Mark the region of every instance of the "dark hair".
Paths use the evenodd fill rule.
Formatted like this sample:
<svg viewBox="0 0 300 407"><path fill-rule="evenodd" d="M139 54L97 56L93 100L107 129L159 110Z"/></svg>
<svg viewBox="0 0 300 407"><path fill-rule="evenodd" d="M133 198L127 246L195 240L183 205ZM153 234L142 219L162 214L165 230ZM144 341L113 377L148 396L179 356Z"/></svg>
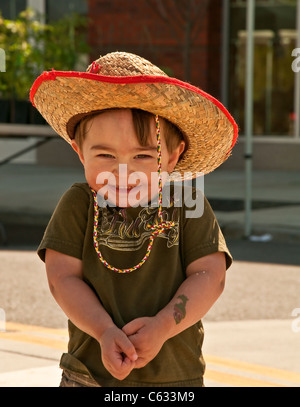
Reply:
<svg viewBox="0 0 300 407"><path fill-rule="evenodd" d="M150 125L151 121L155 118L154 114L138 109L131 109L134 127L139 143L143 146L147 145L150 133ZM175 149L184 138L182 132L172 123L166 119L160 118L160 124L166 142L167 148L170 153ZM98 115L109 110L118 110L116 109L109 109L92 113L81 120L77 126L75 130L75 136L74 138L79 148L82 149L82 145L86 135L87 131L87 126L88 122Z"/></svg>

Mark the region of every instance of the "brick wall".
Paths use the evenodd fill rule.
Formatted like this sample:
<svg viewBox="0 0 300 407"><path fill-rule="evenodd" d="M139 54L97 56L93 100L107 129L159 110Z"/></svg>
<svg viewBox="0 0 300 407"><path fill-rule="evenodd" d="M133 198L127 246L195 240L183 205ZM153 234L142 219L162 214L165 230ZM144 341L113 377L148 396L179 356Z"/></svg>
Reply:
<svg viewBox="0 0 300 407"><path fill-rule="evenodd" d="M160 67L168 69L167 73L180 79L186 80L219 98L220 94L221 38L222 0L88 0L89 6L89 42L91 46L91 61L111 51L126 51L135 53L148 59Z"/></svg>

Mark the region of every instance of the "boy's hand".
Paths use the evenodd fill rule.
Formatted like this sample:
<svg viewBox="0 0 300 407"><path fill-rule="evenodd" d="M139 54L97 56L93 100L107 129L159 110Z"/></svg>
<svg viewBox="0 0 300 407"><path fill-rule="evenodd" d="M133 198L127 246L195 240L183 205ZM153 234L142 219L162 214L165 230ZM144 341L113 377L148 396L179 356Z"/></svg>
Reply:
<svg viewBox="0 0 300 407"><path fill-rule="evenodd" d="M105 330L101 337L99 341L101 347L102 355L102 360L105 367L111 374L113 376L119 380L124 380L135 366L135 362L138 357L134 346L127 337L124 332L115 326L111 326Z"/></svg>
<svg viewBox="0 0 300 407"><path fill-rule="evenodd" d="M171 301L153 317L147 317L137 318L125 325L122 329L134 346L138 355L138 358L135 363L135 368L142 368L156 356L166 341L182 332L199 321L208 311L223 291L225 282L226 266L225 256L224 252L217 252L198 259L188 265L186 272L187 277L180 286Z"/></svg>
<svg viewBox="0 0 300 407"><path fill-rule="evenodd" d="M134 346L138 355L138 358L135 363L135 368L140 368L145 366L157 355L161 348L167 338L165 337L162 329L157 317L141 317L133 320L124 326L122 329Z"/></svg>

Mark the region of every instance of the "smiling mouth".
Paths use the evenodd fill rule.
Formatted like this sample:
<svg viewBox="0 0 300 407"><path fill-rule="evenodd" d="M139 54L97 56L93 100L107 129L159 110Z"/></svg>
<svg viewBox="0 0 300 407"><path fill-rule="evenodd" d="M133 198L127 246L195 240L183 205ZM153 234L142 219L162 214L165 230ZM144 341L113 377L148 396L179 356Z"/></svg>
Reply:
<svg viewBox="0 0 300 407"><path fill-rule="evenodd" d="M114 186L116 187L111 187L114 188L117 192L126 193L124 192L129 192L135 187L133 186Z"/></svg>
<svg viewBox="0 0 300 407"><path fill-rule="evenodd" d="M146 185L141 183L137 185L117 185L108 183L99 190L98 193L103 196L104 199L111 203L116 203L117 201L118 206L128 206L128 201L130 204L130 206L135 206L144 202L148 201L148 189Z"/></svg>
<svg viewBox="0 0 300 407"><path fill-rule="evenodd" d="M113 190L121 192L129 192L134 188L139 188L139 189L143 187L141 184L136 185L132 185L120 186L112 185L108 184L107 187Z"/></svg>

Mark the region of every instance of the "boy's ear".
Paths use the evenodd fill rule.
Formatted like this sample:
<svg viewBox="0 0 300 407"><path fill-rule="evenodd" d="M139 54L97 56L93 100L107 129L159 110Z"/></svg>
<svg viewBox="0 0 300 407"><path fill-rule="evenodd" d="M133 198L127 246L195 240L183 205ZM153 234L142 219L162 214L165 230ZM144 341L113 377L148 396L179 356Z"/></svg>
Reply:
<svg viewBox="0 0 300 407"><path fill-rule="evenodd" d="M71 145L75 152L77 153L80 160L83 165L84 165L84 157L81 150L77 144L75 140L71 140Z"/></svg>
<svg viewBox="0 0 300 407"><path fill-rule="evenodd" d="M185 143L186 142L182 141L180 143L173 151L170 155L169 157L168 168L168 172L171 173L174 169L178 161L180 156L183 152L185 148Z"/></svg>

